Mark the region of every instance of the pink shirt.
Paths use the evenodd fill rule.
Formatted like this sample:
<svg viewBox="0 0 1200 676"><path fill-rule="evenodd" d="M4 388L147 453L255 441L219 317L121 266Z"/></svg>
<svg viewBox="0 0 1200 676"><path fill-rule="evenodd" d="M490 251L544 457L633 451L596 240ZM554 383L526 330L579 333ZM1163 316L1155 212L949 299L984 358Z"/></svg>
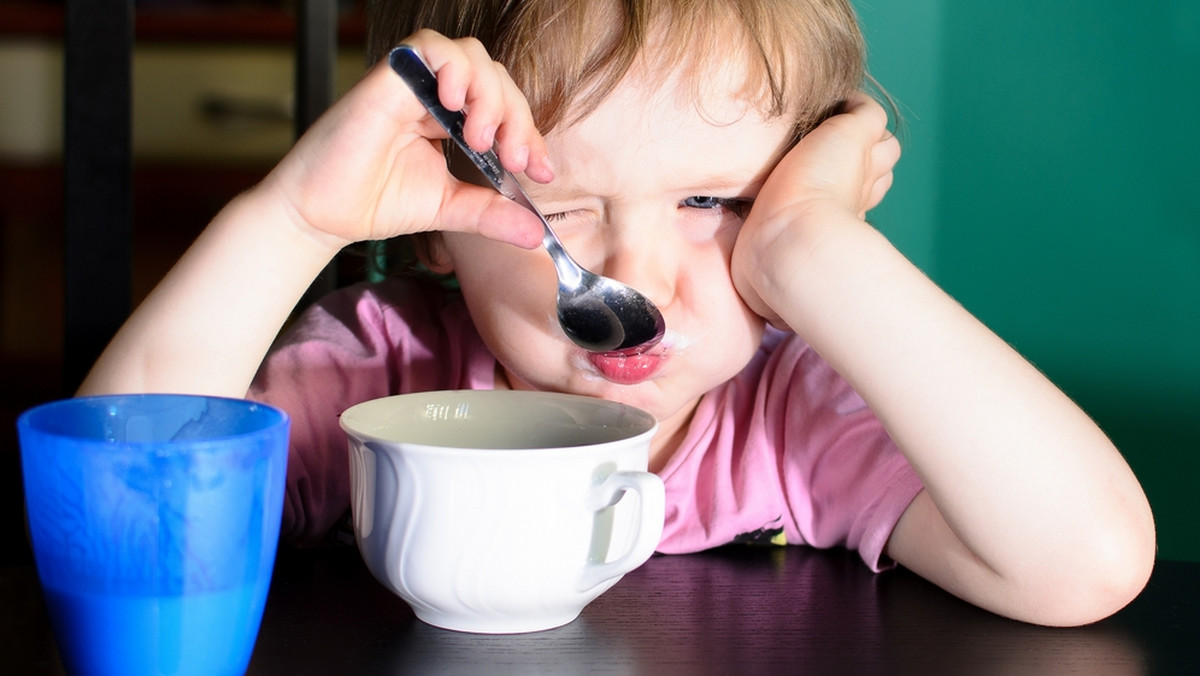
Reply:
<svg viewBox="0 0 1200 676"><path fill-rule="evenodd" d="M855 549L875 571L887 566L882 552L897 521L922 485L864 401L798 336L770 330L759 352L738 376L703 396L682 444L660 474L666 486L667 511L659 550L667 554L697 551L737 541L767 541ZM344 516L349 505L348 445L337 418L349 406L368 399L415 391L494 388L495 359L477 334L462 300L429 283L396 279L372 286L360 285L337 292L307 311L281 340L263 366L248 396L284 408L293 418L283 530L284 538L303 544L318 541Z"/></svg>

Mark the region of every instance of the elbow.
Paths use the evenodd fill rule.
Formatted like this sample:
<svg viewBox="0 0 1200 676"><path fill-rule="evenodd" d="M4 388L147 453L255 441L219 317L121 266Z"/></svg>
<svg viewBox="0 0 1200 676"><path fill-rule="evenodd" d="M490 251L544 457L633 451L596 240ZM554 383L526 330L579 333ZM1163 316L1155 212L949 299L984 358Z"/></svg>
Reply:
<svg viewBox="0 0 1200 676"><path fill-rule="evenodd" d="M1078 546L1059 568L1058 574L1050 576L1049 584L1039 585L1041 592L1031 604L1032 616L1026 619L1039 624L1065 627L1092 624L1115 614L1136 598L1147 585L1153 569L1157 550L1154 526L1148 506L1138 514L1125 514L1119 525L1110 523L1089 533L1084 544Z"/></svg>
<svg viewBox="0 0 1200 676"><path fill-rule="evenodd" d="M1130 519L1133 523L1123 530L1100 537L1098 545L1089 552L1095 563L1091 584L1094 596L1094 603L1087 613L1080 617L1080 624L1087 624L1101 620L1119 611L1136 598L1146 586L1152 573L1157 552L1155 528L1147 505L1142 519Z"/></svg>

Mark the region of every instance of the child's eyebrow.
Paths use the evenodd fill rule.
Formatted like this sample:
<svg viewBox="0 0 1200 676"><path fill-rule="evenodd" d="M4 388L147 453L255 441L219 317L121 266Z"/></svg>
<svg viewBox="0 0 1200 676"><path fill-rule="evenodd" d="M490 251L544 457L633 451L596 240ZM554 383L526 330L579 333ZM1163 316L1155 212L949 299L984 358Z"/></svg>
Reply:
<svg viewBox="0 0 1200 676"><path fill-rule="evenodd" d="M769 171L764 170L743 176L723 172L692 177L682 176L677 180L665 185L662 190L669 193L686 193L690 196L704 195L719 196L754 196L760 191ZM596 192L597 186L581 181L573 181L569 177L544 185L530 184L526 188L532 196L542 200L564 200L582 195L597 196L607 196Z"/></svg>
<svg viewBox="0 0 1200 676"><path fill-rule="evenodd" d="M755 162L733 167L720 167L709 170L697 169L696 173L686 172L677 179L681 187L704 188L712 190L731 191L757 194L782 157L782 153L761 163Z"/></svg>
<svg viewBox="0 0 1200 676"><path fill-rule="evenodd" d="M721 192L729 192L755 194L760 190L765 180L765 174L746 177L732 177L722 174L696 180L686 181L687 186Z"/></svg>
<svg viewBox="0 0 1200 676"><path fill-rule="evenodd" d="M754 196L759 192L769 172L763 171L752 174L738 175L725 172L714 174L691 177L681 176L678 181L674 182L672 191L691 195L718 196L732 197L737 196Z"/></svg>
<svg viewBox="0 0 1200 676"><path fill-rule="evenodd" d="M661 192L664 196L687 197L714 197L751 200L757 196L763 184L762 179L748 182L728 181L707 181L681 183L675 187L664 188ZM527 191L535 204L544 204L567 203L579 200L598 199L604 201L620 195L599 194L585 184L577 187L573 185L546 186L542 185L528 187Z"/></svg>

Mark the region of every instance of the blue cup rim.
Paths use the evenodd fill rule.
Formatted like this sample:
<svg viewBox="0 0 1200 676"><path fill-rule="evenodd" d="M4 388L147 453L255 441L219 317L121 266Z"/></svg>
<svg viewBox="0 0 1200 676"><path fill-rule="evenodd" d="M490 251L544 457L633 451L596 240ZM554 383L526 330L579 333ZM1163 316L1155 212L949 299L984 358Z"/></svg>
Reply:
<svg viewBox="0 0 1200 676"><path fill-rule="evenodd" d="M208 444L220 444L233 440L246 440L275 433L281 427L290 426L290 416L283 410L269 404L248 399L212 395L173 393L126 393L116 394L91 395L54 400L37 405L23 412L16 421L19 434L29 434L68 439L85 444L92 443L109 447L133 448L183 446L194 448ZM95 408L111 403L154 399L165 401L213 401L266 413L261 424L244 431L215 436L177 441L164 439L143 441L107 440L94 435L74 434L48 429L43 425L38 424L38 419L66 408L90 407Z"/></svg>

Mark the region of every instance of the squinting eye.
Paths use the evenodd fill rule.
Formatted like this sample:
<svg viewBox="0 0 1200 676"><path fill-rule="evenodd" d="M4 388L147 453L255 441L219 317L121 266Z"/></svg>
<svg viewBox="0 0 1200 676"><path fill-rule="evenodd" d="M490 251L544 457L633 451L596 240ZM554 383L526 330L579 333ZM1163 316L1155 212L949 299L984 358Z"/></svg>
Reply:
<svg viewBox="0 0 1200 676"><path fill-rule="evenodd" d="M724 205L722 199L710 196L695 196L684 199L685 206L704 209L710 209L719 207Z"/></svg>
<svg viewBox="0 0 1200 676"><path fill-rule="evenodd" d="M554 211L543 213L548 223L552 223L556 229L575 229L591 227L597 224L597 217L595 212L585 208L580 209L571 209L560 211Z"/></svg>
<svg viewBox="0 0 1200 676"><path fill-rule="evenodd" d="M693 196L685 199L682 204L686 207L700 209L714 209L723 208L727 209L739 217L744 218L751 205L751 200L735 198L722 198L711 196Z"/></svg>

